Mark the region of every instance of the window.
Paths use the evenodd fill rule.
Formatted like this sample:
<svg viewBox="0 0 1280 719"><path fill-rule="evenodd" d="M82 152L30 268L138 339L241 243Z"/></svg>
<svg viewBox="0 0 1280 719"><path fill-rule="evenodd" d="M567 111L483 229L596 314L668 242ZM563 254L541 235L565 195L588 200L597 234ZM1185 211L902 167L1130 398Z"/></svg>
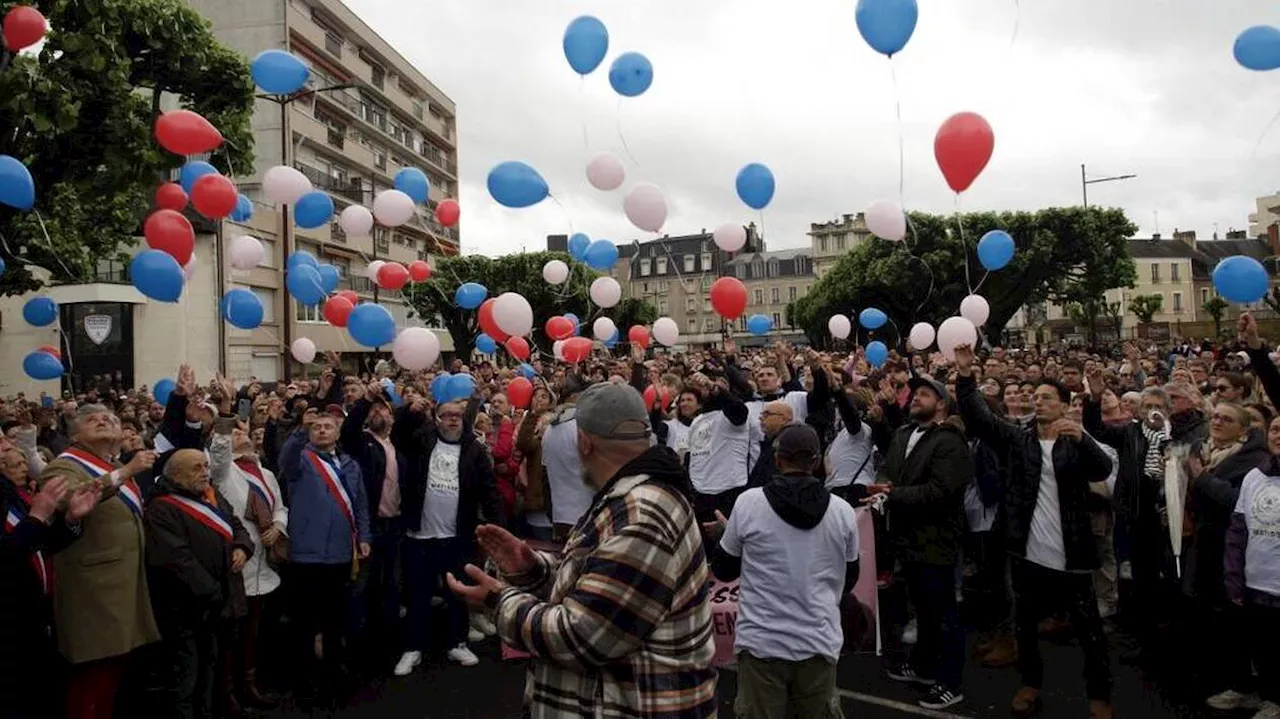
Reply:
<svg viewBox="0 0 1280 719"><path fill-rule="evenodd" d="M775 305L779 303L780 299L780 293L779 288L773 287L775 288L771 288L771 303Z"/></svg>
<svg viewBox="0 0 1280 719"><path fill-rule="evenodd" d="M384 89L386 70L378 64L370 64L371 74L371 83L380 90Z"/></svg>
<svg viewBox="0 0 1280 719"><path fill-rule="evenodd" d="M251 287L250 290L259 300L264 308L262 322L267 323L275 323L276 293L274 289Z"/></svg>
<svg viewBox="0 0 1280 719"><path fill-rule="evenodd" d="M758 305L763 304L763 289L754 289L754 304Z"/></svg>
<svg viewBox="0 0 1280 719"><path fill-rule="evenodd" d="M771 259L768 263L768 277L778 277L780 270L780 263L775 259Z"/></svg>
<svg viewBox="0 0 1280 719"><path fill-rule="evenodd" d="M296 301L292 301L295 308L295 317L298 322L311 322L316 323L324 321L322 315L320 305L312 306L308 307Z"/></svg>
<svg viewBox="0 0 1280 719"><path fill-rule="evenodd" d="M642 293L646 295L649 294L649 283L644 281L641 285L642 289Z"/></svg>
<svg viewBox="0 0 1280 719"><path fill-rule="evenodd" d="M386 228L374 226L372 233L374 244L375 252L380 252L384 253L389 252L390 246L390 231Z"/></svg>
<svg viewBox="0 0 1280 719"><path fill-rule="evenodd" d="M276 244L274 240L268 239L258 238L264 249L262 261L258 264L259 267L272 268L276 267Z"/></svg>
<svg viewBox="0 0 1280 719"><path fill-rule="evenodd" d="M738 327L738 331L742 332L746 330L746 316L740 316L737 321Z"/></svg>
<svg viewBox="0 0 1280 719"><path fill-rule="evenodd" d="M1179 281L1179 274L1180 266L1176 263L1170 263L1170 275L1171 281L1175 283Z"/></svg>
<svg viewBox="0 0 1280 719"><path fill-rule="evenodd" d="M751 264L751 277L756 278L764 277L764 262L757 257Z"/></svg>
<svg viewBox="0 0 1280 719"><path fill-rule="evenodd" d="M325 44L326 50L335 56L340 58L342 55L343 41L341 37L331 31L326 31L325 38Z"/></svg>
<svg viewBox="0 0 1280 719"><path fill-rule="evenodd" d="M380 170L386 170L387 166L387 154L386 150L380 147L374 148L374 163L376 168Z"/></svg>
<svg viewBox="0 0 1280 719"><path fill-rule="evenodd" d="M712 270L712 254L709 252L703 252L701 255L701 270L705 272Z"/></svg>
<svg viewBox="0 0 1280 719"><path fill-rule="evenodd" d="M697 333L697 319L693 317L687 318L687 331L690 333Z"/></svg>
<svg viewBox="0 0 1280 719"><path fill-rule="evenodd" d="M797 288L794 286L788 288L788 301L795 301L797 298Z"/></svg>
<svg viewBox="0 0 1280 719"><path fill-rule="evenodd" d="M712 312L712 305L709 297L704 297L704 312Z"/></svg>
<svg viewBox="0 0 1280 719"><path fill-rule="evenodd" d="M703 331L706 333L711 333L715 331L714 320L710 319L705 319L703 327Z"/></svg>
<svg viewBox="0 0 1280 719"><path fill-rule="evenodd" d="M828 252L828 239L825 237L821 237L819 240L819 252Z"/></svg>
<svg viewBox="0 0 1280 719"><path fill-rule="evenodd" d="M1173 309L1174 313L1183 313L1182 293L1180 292L1173 292Z"/></svg>
<svg viewBox="0 0 1280 719"><path fill-rule="evenodd" d="M772 314L773 326L776 328L781 327L780 313L776 312Z"/></svg>
<svg viewBox="0 0 1280 719"><path fill-rule="evenodd" d="M661 315L666 315L668 312L668 300L665 298L659 298L658 303L658 313Z"/></svg>
<svg viewBox="0 0 1280 719"><path fill-rule="evenodd" d="M254 354L251 358L251 368L252 376L263 382L274 382L278 380L279 357L274 354L267 354Z"/></svg>
<svg viewBox="0 0 1280 719"><path fill-rule="evenodd" d="M695 271L695 255L691 254L687 254L683 256L683 271L686 273L691 273Z"/></svg>
<svg viewBox="0 0 1280 719"><path fill-rule="evenodd" d="M339 289L350 289L350 280L351 276L350 267L350 260L346 258L330 256L325 260L338 270L340 278Z"/></svg>
<svg viewBox="0 0 1280 719"><path fill-rule="evenodd" d="M837 251L844 251L846 242L845 237L843 234L836 237L836 241L835 243Z"/></svg>
<svg viewBox="0 0 1280 719"><path fill-rule="evenodd" d="M651 273L651 267L650 260L646 259L642 259L640 262L640 272L641 276L649 276Z"/></svg>
<svg viewBox="0 0 1280 719"><path fill-rule="evenodd" d="M701 277L701 290L705 292L709 291L714 281L712 277L708 275Z"/></svg>
<svg viewBox="0 0 1280 719"><path fill-rule="evenodd" d="M665 294L669 292L669 285L667 280L661 280L658 284L658 289L659 293Z"/></svg>
<svg viewBox="0 0 1280 719"><path fill-rule="evenodd" d="M798 275L808 274L808 259L804 256L797 256L794 260L795 273Z"/></svg>
<svg viewBox="0 0 1280 719"><path fill-rule="evenodd" d="M1208 302L1210 297L1208 288L1202 288L1200 292L1200 301L1202 305Z"/></svg>
<svg viewBox="0 0 1280 719"><path fill-rule="evenodd" d="M686 312L691 313L695 313L697 310L697 299L692 297L686 299Z"/></svg>
<svg viewBox="0 0 1280 719"><path fill-rule="evenodd" d="M1160 283L1160 279L1159 264L1154 262L1150 264L1151 274L1151 281L1154 285Z"/></svg>
<svg viewBox="0 0 1280 719"><path fill-rule="evenodd" d="M740 279L746 279L747 275L747 270L746 265L739 264L735 266L734 271L736 278Z"/></svg>

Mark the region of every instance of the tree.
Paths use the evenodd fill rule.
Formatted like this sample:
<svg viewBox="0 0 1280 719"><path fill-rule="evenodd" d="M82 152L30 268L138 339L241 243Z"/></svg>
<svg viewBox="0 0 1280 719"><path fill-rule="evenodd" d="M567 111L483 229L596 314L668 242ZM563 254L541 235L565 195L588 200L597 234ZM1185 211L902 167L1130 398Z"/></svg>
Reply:
<svg viewBox="0 0 1280 719"><path fill-rule="evenodd" d="M1135 297L1130 300L1129 311L1136 315L1142 324L1150 324L1153 320L1154 316L1161 311L1163 304L1163 295L1159 294L1153 294L1149 295L1140 295Z"/></svg>
<svg viewBox="0 0 1280 719"><path fill-rule="evenodd" d="M181 0L48 0L36 3L53 28L39 57L3 55L7 66L0 75L0 152L20 159L32 171L38 202L31 213L0 209L0 251L9 267L0 280L0 293L13 294L39 288L40 282L17 257L51 271L54 281L83 281L93 276L97 260L115 256L134 243L155 188L167 172L186 160L162 149L154 139L153 126L163 92L171 94L219 128L228 143L210 161L223 172L245 174L253 172L251 117L255 91L245 59L216 40L207 21Z"/></svg>
<svg viewBox="0 0 1280 719"><path fill-rule="evenodd" d="M644 300L628 298L609 310L601 310L590 302L589 287L599 274L572 260L567 253L540 252L489 258L478 254L439 259L428 282L405 286L404 296L418 315L429 318L436 317L449 332L458 356L469 357L473 351L475 339L481 331L478 325L478 311L459 308L453 300L457 287L464 282L476 282L488 288L490 298L506 292L516 292L528 300L534 311L533 344L549 354L551 343L543 328L550 316L572 313L579 317L584 336L591 337L591 325L598 316L610 316L617 325L624 341L629 324L650 324L657 316L656 310ZM561 259L572 266L570 277L565 284L556 287L542 280L542 266L551 259Z"/></svg>
<svg viewBox="0 0 1280 719"><path fill-rule="evenodd" d="M1202 309L1213 319L1214 325L1215 337L1220 337L1222 334L1222 323L1225 313L1229 306L1229 303L1220 297L1214 296L1203 304Z"/></svg>
<svg viewBox="0 0 1280 719"><path fill-rule="evenodd" d="M978 213L946 217L912 212L910 219L911 232L903 243L869 240L843 257L792 307L793 321L817 344L828 343L827 319L833 314L874 306L886 312L902 334L916 321L936 324L955 313L972 286L988 301L991 311L984 332L997 338L1014 313L1030 302L1077 303L1093 311L1093 318L1105 312L1104 290L1133 285L1137 272L1128 252L1127 240L1137 229L1119 209L1050 208L1033 213ZM1014 238L1017 250L1011 263L998 272L985 273L974 251L978 238L991 229L1004 229Z"/></svg>

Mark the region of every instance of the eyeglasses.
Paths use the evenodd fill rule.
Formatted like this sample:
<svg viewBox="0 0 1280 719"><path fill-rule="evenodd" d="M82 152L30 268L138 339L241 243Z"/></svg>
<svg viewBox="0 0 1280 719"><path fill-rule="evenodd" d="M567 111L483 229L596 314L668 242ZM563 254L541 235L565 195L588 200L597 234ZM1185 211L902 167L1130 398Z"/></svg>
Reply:
<svg viewBox="0 0 1280 719"><path fill-rule="evenodd" d="M1232 386L1228 384L1224 384L1220 385L1215 385L1214 389L1215 392L1228 392L1232 390Z"/></svg>
<svg viewBox="0 0 1280 719"><path fill-rule="evenodd" d="M449 412L438 414L439 419L444 420L460 420L463 418L462 414Z"/></svg>
<svg viewBox="0 0 1280 719"><path fill-rule="evenodd" d="M1212 421L1233 424L1241 424L1240 420L1232 416L1216 413L1212 415Z"/></svg>

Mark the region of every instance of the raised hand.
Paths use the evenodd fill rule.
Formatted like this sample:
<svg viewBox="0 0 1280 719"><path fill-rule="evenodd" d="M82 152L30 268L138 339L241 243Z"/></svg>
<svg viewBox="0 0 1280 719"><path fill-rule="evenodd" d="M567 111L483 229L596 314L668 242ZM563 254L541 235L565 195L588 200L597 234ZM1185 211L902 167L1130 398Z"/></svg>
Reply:
<svg viewBox="0 0 1280 719"><path fill-rule="evenodd" d="M68 490L68 479L59 476L51 479L43 486L41 490L32 500L28 515L44 523L48 524Z"/></svg>
<svg viewBox="0 0 1280 719"><path fill-rule="evenodd" d="M536 566L537 561L533 550L528 543L516 537L506 530L498 526L490 524L483 524L476 528L476 535L479 546L503 574L518 574L528 572Z"/></svg>
<svg viewBox="0 0 1280 719"><path fill-rule="evenodd" d="M954 353L957 371L962 375L966 375L970 374L975 358L972 347L967 344L961 344L955 348Z"/></svg>
<svg viewBox="0 0 1280 719"><path fill-rule="evenodd" d="M135 476L152 468L157 458L155 451L144 450L136 453L124 469L129 476Z"/></svg>
<svg viewBox="0 0 1280 719"><path fill-rule="evenodd" d="M1239 341L1251 349L1259 349L1263 346L1260 338L1256 319L1248 312L1242 312L1237 322L1237 331Z"/></svg>
<svg viewBox="0 0 1280 719"><path fill-rule="evenodd" d="M175 392L180 395L190 397L194 397L197 390L197 385L194 370L188 365L182 364L179 369L177 378L175 384Z"/></svg>
<svg viewBox="0 0 1280 719"><path fill-rule="evenodd" d="M66 519L70 522L79 522L95 508L101 499L102 487L98 482L90 482L76 489L68 501L66 512Z"/></svg>

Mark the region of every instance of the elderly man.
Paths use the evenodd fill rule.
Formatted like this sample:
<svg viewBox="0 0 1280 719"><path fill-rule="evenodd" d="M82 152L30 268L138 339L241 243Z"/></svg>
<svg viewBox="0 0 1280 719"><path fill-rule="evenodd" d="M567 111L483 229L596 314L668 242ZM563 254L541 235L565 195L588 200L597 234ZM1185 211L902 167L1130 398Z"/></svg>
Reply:
<svg viewBox="0 0 1280 719"><path fill-rule="evenodd" d="M179 449L171 457L145 508L147 577L163 641L152 649L147 693L151 709L158 715L188 719L213 717L213 687L218 657L217 642L219 623L233 592L231 574L240 572L253 551L253 543L227 501L211 487L209 459L202 450Z"/></svg>
<svg viewBox="0 0 1280 719"><path fill-rule="evenodd" d="M103 502L81 521L81 538L53 556L58 588L54 595L54 613L60 651L72 666L67 695L68 716L89 719L108 719L112 716L117 689L126 667L129 654L135 649L161 638L152 613L143 558L144 537L141 496L132 477L149 469L156 459L153 452L140 452L123 468L112 462L121 438L119 421L105 406L80 405L71 428L72 445L46 466L39 480L41 487L60 477L74 490L94 481L102 486Z"/></svg>
<svg viewBox="0 0 1280 719"><path fill-rule="evenodd" d="M587 481L596 494L591 508L570 534L563 559L536 551L501 528L485 525L476 531L481 547L503 573L509 586L469 564L465 570L475 586L464 586L451 573L448 586L473 605L493 612L502 642L533 655L528 691L531 719L573 716L677 716L689 719L716 716L716 672L711 666L714 647L708 598L709 573L691 503L692 488L674 453L663 445L651 446L648 415L640 394L629 386L604 383L583 391L576 408L577 448Z"/></svg>

